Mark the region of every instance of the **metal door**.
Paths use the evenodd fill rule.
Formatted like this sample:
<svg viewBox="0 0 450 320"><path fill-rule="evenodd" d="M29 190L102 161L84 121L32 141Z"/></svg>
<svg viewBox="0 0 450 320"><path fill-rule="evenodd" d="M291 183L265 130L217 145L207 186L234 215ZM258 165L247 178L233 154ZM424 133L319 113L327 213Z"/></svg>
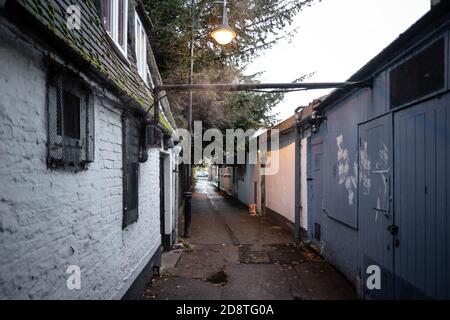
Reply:
<svg viewBox="0 0 450 320"><path fill-rule="evenodd" d="M313 177L314 181L313 186L313 217L314 221L313 230L313 234L314 240L319 241L321 240L321 218L323 206L323 202L322 167L322 140L313 141L312 151L313 157L313 164L314 170Z"/></svg>
<svg viewBox="0 0 450 320"><path fill-rule="evenodd" d="M362 267L361 272L364 297L370 299L393 299L393 239L392 235L394 222L391 208L392 172L392 115L389 114L359 126L359 165L358 190L359 220ZM367 280L374 273L372 265L381 271L380 287L367 286Z"/></svg>
<svg viewBox="0 0 450 320"><path fill-rule="evenodd" d="M313 164L312 145L312 140L311 136L307 138L307 199L308 197L307 204L308 202L307 211L307 227L308 239L313 239L313 212L314 196L313 192L314 178L314 168Z"/></svg>
<svg viewBox="0 0 450 320"><path fill-rule="evenodd" d="M450 176L450 111L448 107L448 100L443 98L432 100L399 112L394 115L395 169L395 222L398 226L398 234L396 238L395 267L395 296L402 299L443 298L450 298L450 220L449 216L450 208L450 192L449 188Z"/></svg>

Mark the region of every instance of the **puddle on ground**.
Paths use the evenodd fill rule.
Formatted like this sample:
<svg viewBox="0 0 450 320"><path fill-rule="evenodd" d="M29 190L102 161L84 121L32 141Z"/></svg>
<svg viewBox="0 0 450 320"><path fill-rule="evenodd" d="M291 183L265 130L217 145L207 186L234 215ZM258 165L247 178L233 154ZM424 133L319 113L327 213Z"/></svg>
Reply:
<svg viewBox="0 0 450 320"><path fill-rule="evenodd" d="M208 276L206 280L209 282L219 285L224 285L227 283L228 277L224 270L221 270L221 271L214 273Z"/></svg>

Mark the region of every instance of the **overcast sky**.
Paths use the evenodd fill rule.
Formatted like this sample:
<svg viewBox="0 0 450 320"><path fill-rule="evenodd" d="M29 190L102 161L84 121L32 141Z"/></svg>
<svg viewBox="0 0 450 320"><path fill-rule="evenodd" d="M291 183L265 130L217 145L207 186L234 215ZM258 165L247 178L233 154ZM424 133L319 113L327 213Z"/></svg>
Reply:
<svg viewBox="0 0 450 320"><path fill-rule="evenodd" d="M261 82L290 82L305 74L316 72L308 82L338 82L345 81L416 21L430 9L430 0L323 0L310 7L306 7L298 16L295 21L295 25L301 27L290 44L284 41L266 52L248 67L248 74L260 71L266 71L261 78ZM283 102L274 109L274 113L279 113L279 120L290 117L297 106L306 105L311 101L329 92L321 90L312 90L305 92L288 93Z"/></svg>

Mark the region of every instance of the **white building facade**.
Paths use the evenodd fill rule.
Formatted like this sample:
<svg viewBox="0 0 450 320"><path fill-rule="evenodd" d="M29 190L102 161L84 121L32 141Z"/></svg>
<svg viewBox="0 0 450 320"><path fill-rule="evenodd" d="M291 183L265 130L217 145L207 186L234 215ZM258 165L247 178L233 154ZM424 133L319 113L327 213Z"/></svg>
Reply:
<svg viewBox="0 0 450 320"><path fill-rule="evenodd" d="M170 136L175 126L167 103L163 106L159 123L147 115L153 102L152 86L160 80L147 38L133 39L139 23L145 36L145 16L139 2L128 0L123 8L105 8L105 1L75 1L83 13L80 30L65 30L62 17L53 20L44 13L53 12L58 15L65 10L65 1L1 1L0 14L0 182L0 299L118 299L139 297L149 279L159 268L161 251L174 241L177 185L175 168L177 159ZM155 125L156 141L150 142L146 134L149 122ZM165 195L161 203L161 188ZM124 12L124 16L117 16L117 12ZM34 8L38 2L42 9Z"/></svg>

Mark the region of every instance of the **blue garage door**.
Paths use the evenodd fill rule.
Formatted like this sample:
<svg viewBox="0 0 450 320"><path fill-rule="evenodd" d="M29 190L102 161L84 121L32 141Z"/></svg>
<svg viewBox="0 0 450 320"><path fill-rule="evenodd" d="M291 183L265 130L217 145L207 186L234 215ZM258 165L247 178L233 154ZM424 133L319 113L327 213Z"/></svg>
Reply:
<svg viewBox="0 0 450 320"><path fill-rule="evenodd" d="M395 169L395 224L399 227L395 242L396 246L395 259L395 297L403 299L434 298L450 298L450 191L449 187L450 179L450 111L448 107L448 98L442 97L399 112L394 117Z"/></svg>
<svg viewBox="0 0 450 320"><path fill-rule="evenodd" d="M368 298L381 299L450 299L450 293L450 140L450 120L449 97L442 97L397 112L393 116L387 115L360 126L359 179L359 220L364 296ZM371 265L380 266L382 278L380 290L369 290L366 285L367 269Z"/></svg>
<svg viewBox="0 0 450 320"><path fill-rule="evenodd" d="M391 177L392 169L392 115L390 114L359 126L359 170L358 187L360 244L362 253L361 257L363 288L364 297L368 299L393 299L393 270L394 254L392 234L390 230L394 222L393 217L391 199L392 181ZM381 272L381 287L373 289L366 286L370 266L379 267Z"/></svg>

